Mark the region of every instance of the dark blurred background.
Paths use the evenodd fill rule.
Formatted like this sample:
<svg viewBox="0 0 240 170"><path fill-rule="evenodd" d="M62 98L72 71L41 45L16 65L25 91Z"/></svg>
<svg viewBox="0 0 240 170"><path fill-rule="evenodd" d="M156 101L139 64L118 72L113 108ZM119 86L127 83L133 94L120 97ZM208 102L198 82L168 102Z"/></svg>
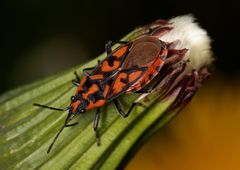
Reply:
<svg viewBox="0 0 240 170"><path fill-rule="evenodd" d="M69 0L61 1L53 0L49 1L39 0L24 0L20 1L16 0L2 0L0 8L1 20L1 25L0 30L1 36L0 55L1 59L0 66L0 75L1 79L0 94L7 90L48 76L87 61L97 56L103 52L105 43L110 40L118 40L136 27L149 23L159 18L167 19L179 15L191 13L194 14L201 26L208 31L213 40L212 44L214 53L217 58L215 64L217 72L224 76L231 77L238 76L240 72L238 60L239 46L238 48L239 40L237 36L239 29L239 5L232 1L221 2L216 0L212 1L182 1L178 0L166 1L147 1L131 0L111 1L113 0L101 1L84 0L78 1Z"/></svg>

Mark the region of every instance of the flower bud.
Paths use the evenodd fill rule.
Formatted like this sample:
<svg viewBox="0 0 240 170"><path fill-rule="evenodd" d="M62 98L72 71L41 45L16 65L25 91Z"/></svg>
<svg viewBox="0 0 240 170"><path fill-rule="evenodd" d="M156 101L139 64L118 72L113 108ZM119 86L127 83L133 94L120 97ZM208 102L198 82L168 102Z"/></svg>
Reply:
<svg viewBox="0 0 240 170"><path fill-rule="evenodd" d="M194 20L193 16L189 15L184 15L173 18L168 21L158 20L147 26L145 26L146 33L147 35L147 30L150 30L150 35L156 37L160 40L166 43L168 47L168 55L163 67L160 71L158 77L153 81L157 81L157 83L154 87L152 92L157 93L160 97L161 101L164 98L174 95L175 99L170 109L183 108L191 99L195 93L201 86L204 81L209 77L208 67L213 61L213 56L210 45L211 41L206 31L199 26ZM139 98L144 98L148 95L144 95L144 97Z"/></svg>

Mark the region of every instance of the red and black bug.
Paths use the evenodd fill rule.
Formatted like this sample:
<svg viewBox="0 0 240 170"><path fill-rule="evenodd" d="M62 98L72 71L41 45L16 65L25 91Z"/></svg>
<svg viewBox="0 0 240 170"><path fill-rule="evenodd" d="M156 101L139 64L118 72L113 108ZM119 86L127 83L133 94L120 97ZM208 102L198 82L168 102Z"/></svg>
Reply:
<svg viewBox="0 0 240 170"><path fill-rule="evenodd" d="M110 42L106 44L107 57L103 61L99 62L97 66L93 68L88 68L83 70L83 75L82 80L75 72L76 78L72 83L78 87L75 95L71 97L71 103L68 107L61 109L38 104L33 105L60 111L69 111L68 115L63 126L58 133L51 144L47 152L49 153L53 145L64 128L67 127L76 125L78 123L68 124L75 116L84 112L95 108L96 110L93 127L97 133L98 124L100 116L100 108L109 102L113 101L118 111L122 117L127 117L136 104L141 104L137 102L133 103L126 113L117 97L124 93L147 93L152 90L145 87L156 77L163 66L168 54L168 48L167 43L159 40L158 36L171 30L167 22L164 23L160 20L149 26L149 32L146 31L142 36L131 41L121 41L116 43L121 43L122 45L112 51L112 46L114 43Z"/></svg>

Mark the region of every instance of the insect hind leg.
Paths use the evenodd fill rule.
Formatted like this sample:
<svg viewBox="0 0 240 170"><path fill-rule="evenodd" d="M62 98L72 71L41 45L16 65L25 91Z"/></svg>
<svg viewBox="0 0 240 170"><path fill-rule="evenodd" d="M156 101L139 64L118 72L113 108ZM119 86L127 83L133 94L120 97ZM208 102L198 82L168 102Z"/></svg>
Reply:
<svg viewBox="0 0 240 170"><path fill-rule="evenodd" d="M79 122L74 123L65 125L65 127L70 127L75 126L79 124Z"/></svg>
<svg viewBox="0 0 240 170"><path fill-rule="evenodd" d="M100 144L100 137L98 129L98 126L100 118L100 108L97 108L95 114L93 124L93 128L96 134L96 140L98 147Z"/></svg>
<svg viewBox="0 0 240 170"><path fill-rule="evenodd" d="M125 118L129 116L129 115L133 109L133 108L137 106L141 106L147 109L148 109L148 107L141 103L140 103L138 99L133 103L132 104L128 110L129 111L125 112L123 107L121 103L118 99L114 99L113 101L120 115Z"/></svg>

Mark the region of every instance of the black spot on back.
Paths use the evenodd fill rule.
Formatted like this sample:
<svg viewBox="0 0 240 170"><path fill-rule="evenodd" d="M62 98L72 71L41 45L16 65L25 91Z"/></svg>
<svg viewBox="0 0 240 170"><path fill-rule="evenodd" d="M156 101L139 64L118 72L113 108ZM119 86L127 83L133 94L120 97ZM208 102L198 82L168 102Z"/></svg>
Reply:
<svg viewBox="0 0 240 170"><path fill-rule="evenodd" d="M93 83L91 79L88 77L87 78L84 84L83 83L83 88L86 93L90 87L91 87Z"/></svg>
<svg viewBox="0 0 240 170"><path fill-rule="evenodd" d="M109 66L111 66L112 67L114 63L114 62L117 58L116 57L111 55L108 59L107 61L108 61Z"/></svg>
<svg viewBox="0 0 240 170"><path fill-rule="evenodd" d="M125 84L129 83L128 82L128 80L123 78L121 78L120 81Z"/></svg>
<svg viewBox="0 0 240 170"><path fill-rule="evenodd" d="M104 99L104 97L102 93L103 92L98 91L100 92L96 92L88 96L89 97L89 101L90 100L94 103L101 99Z"/></svg>

